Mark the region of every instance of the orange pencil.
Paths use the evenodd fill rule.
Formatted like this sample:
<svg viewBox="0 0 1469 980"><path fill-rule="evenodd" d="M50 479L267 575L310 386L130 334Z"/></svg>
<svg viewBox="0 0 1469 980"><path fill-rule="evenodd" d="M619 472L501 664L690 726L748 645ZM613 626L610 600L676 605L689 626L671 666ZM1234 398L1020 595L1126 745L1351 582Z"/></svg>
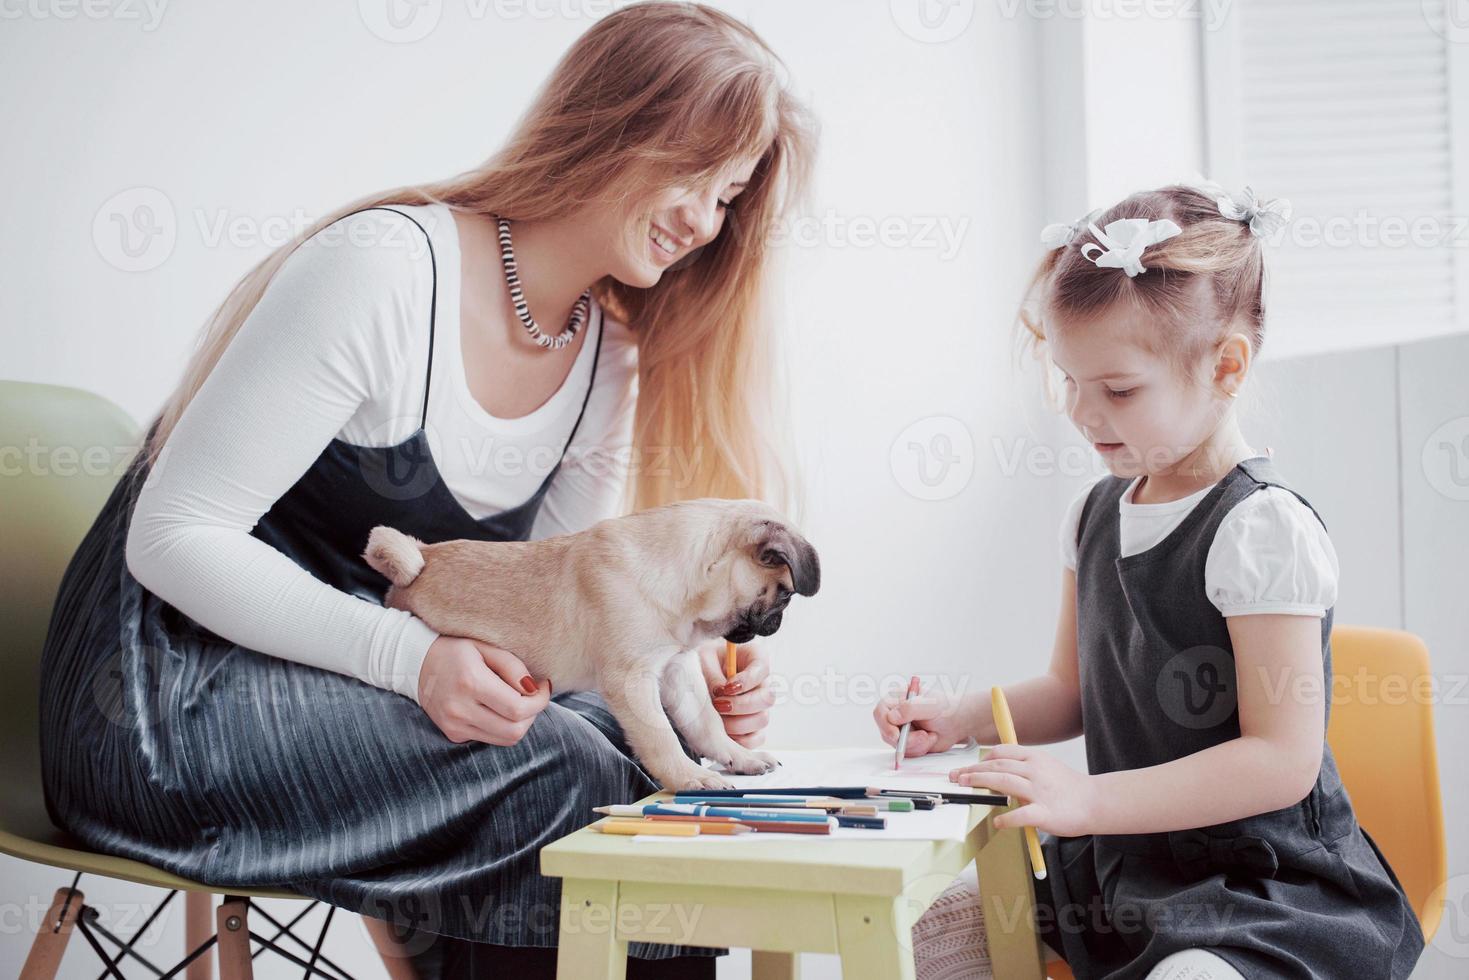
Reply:
<svg viewBox="0 0 1469 980"><path fill-rule="evenodd" d="M731 835L755 832L755 828L732 818L686 818L675 815L648 815L642 819L665 822L692 823L696 824L701 835Z"/></svg>
<svg viewBox="0 0 1469 980"><path fill-rule="evenodd" d="M671 822L661 823L649 820L609 819L593 824L593 829L601 833L624 835L651 834L670 836L697 836L701 829L697 824L686 822L675 823Z"/></svg>
<svg viewBox="0 0 1469 980"><path fill-rule="evenodd" d="M726 653L724 666L724 670L726 681L732 679L737 672L737 646L734 642L726 640Z"/></svg>
<svg viewBox="0 0 1469 980"><path fill-rule="evenodd" d="M650 814L640 819L681 823L695 823L699 825L701 833L725 833L724 829L711 829L709 825L740 826L752 832L783 832L829 834L830 824L806 822L761 820L757 821L742 821L737 818L727 817L693 816L687 817L671 814Z"/></svg>

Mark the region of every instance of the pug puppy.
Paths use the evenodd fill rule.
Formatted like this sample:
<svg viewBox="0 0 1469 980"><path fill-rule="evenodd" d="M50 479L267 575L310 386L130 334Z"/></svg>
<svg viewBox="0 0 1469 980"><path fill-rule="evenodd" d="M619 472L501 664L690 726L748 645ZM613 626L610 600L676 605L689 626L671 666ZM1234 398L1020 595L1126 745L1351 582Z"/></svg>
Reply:
<svg viewBox="0 0 1469 980"><path fill-rule="evenodd" d="M696 752L738 773L761 773L779 764L772 754L748 750L729 737L709 698L695 647L717 637L740 643L776 633L792 595L813 596L819 588L820 570L816 550L775 511L762 501L705 498L680 502L602 521L579 533L530 542L448 541L429 545L385 525L372 529L363 559L391 582L385 603L413 613L441 634L470 637L506 649L524 660L534 676L550 678L553 691L596 690L603 696L644 766L667 790L725 788L732 785L719 774L693 762L681 749L673 725Z"/></svg>

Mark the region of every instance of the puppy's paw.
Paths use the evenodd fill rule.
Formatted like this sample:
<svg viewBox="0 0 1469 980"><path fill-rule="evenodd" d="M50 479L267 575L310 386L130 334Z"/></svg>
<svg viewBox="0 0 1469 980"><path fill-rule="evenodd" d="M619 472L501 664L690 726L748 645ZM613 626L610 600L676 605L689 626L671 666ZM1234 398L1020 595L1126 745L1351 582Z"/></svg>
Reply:
<svg viewBox="0 0 1469 980"><path fill-rule="evenodd" d="M780 764L777 757L767 752L750 750L738 746L736 751L731 754L732 758L725 763L732 772L745 775L762 774L777 768Z"/></svg>
<svg viewBox="0 0 1469 980"><path fill-rule="evenodd" d="M716 771L689 763L678 767L674 772L656 773L663 788L670 791L692 791L714 789L732 789L733 785Z"/></svg>

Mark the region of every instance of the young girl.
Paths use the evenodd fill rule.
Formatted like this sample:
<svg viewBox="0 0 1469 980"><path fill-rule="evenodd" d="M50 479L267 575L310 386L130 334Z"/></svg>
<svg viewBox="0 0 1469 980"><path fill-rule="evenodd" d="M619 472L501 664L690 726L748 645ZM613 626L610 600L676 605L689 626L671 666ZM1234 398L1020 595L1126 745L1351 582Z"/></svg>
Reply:
<svg viewBox="0 0 1469 980"><path fill-rule="evenodd" d="M1422 950L1423 936L1413 910L1381 852L1357 822L1325 738L1331 676L1329 641L1337 577L1336 555L1319 516L1244 439L1234 404L1264 339L1262 237L1283 221L1283 206L1174 186L1133 195L1099 216L1046 230L1050 250L1034 279L1022 320L1064 376L1067 413L1110 470L1075 499L1062 526L1063 598L1049 671L1005 688L1022 745L995 747L983 762L953 771L952 780L1011 795L1025 804L995 819L996 827L1039 827L1048 875L1036 885L1036 927L1080 978L1236 978L1407 977ZM986 691L951 700L884 701L874 713L886 742L910 719L909 756L944 750L967 736L998 742ZM1088 772L1078 772L1035 745L1084 734Z"/></svg>

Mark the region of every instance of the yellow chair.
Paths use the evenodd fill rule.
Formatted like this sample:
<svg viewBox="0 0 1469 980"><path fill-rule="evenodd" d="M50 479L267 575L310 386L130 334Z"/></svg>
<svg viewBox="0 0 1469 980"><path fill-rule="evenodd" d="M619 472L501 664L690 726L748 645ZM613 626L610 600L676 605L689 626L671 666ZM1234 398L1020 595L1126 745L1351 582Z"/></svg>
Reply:
<svg viewBox="0 0 1469 980"><path fill-rule="evenodd" d="M1334 690L1328 739L1359 821L1383 851L1417 914L1426 940L1431 940L1439 925L1443 909L1442 887L1448 879L1442 802L1433 721L1431 673L1428 650L1422 640L1409 632L1343 625L1332 632Z"/></svg>
<svg viewBox="0 0 1469 980"><path fill-rule="evenodd" d="M315 947L290 931L317 902L286 923L277 921L251 898L307 899L288 890L232 888L210 917L210 895L219 888L167 873L148 864L96 852L52 825L44 806L40 768L38 717L39 658L59 582L67 563L141 440L136 426L122 410L104 398L74 388L0 380L0 596L0 664L7 679L0 691L0 853L76 872L69 886L58 888L21 971L21 980L48 980L55 976L72 931L81 933L113 975L120 976L125 956L144 961L132 946L180 890L186 893L186 968L188 980L207 980L213 970L206 952L217 943L222 980L249 979L253 956L268 948L315 976L338 979L347 975L319 950L335 910L329 905ZM77 886L83 872L170 889L170 893L130 940L116 937L103 926ZM382 919L363 918L393 980L413 980L413 970ZM251 910L271 924L269 936L250 930ZM281 937L288 937L303 950L300 955L283 948ZM252 955L251 939L261 945Z"/></svg>
<svg viewBox="0 0 1469 980"><path fill-rule="evenodd" d="M1333 700L1327 737L1358 819L1387 858L1419 918L1425 940L1432 940L1444 910L1442 888L1447 879L1446 849L1430 686L1432 678L1428 652L1421 638L1403 631L1342 625L1332 630ZM1051 980L1072 980L1073 974L1062 962L1046 964Z"/></svg>

